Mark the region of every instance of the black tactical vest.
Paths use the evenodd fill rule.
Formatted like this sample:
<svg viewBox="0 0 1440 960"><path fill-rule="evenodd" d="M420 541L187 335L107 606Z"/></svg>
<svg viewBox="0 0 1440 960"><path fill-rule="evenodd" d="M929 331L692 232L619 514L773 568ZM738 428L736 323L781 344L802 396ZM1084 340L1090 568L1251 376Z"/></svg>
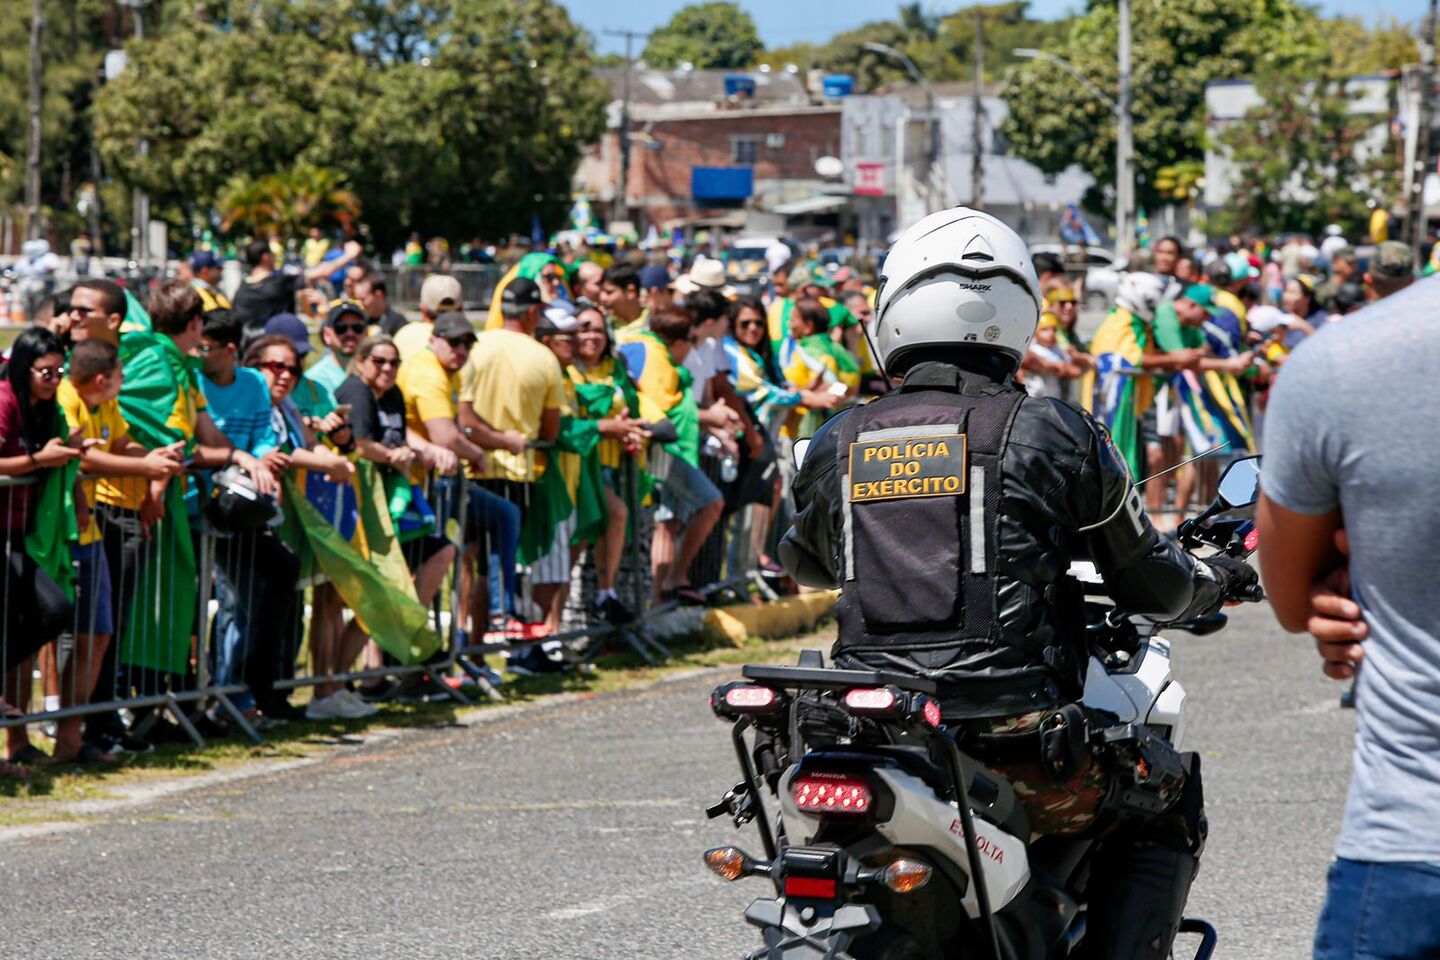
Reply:
<svg viewBox="0 0 1440 960"><path fill-rule="evenodd" d="M834 654L889 654L914 664L918 672L932 674L957 661L983 662L1004 643L997 625L996 554L1001 487L1000 462L1023 393L1007 386L958 384L955 390L914 383L851 412L837 428L843 494L840 568L842 593L838 606L839 634Z"/></svg>

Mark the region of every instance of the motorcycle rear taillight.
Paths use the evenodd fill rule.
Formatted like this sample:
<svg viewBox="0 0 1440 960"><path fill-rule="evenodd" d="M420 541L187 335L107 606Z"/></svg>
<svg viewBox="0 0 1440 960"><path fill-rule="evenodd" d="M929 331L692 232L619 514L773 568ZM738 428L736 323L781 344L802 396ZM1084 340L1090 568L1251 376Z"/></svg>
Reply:
<svg viewBox="0 0 1440 960"><path fill-rule="evenodd" d="M869 784L862 779L833 775L806 774L795 778L790 785L790 794L800 812L836 815L868 815L874 804L874 798Z"/></svg>

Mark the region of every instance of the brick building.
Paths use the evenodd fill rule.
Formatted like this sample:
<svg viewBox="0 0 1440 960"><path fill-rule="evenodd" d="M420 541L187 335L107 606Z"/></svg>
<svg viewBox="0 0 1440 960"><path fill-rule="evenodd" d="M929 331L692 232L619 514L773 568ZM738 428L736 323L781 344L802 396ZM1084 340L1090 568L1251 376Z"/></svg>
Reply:
<svg viewBox="0 0 1440 960"><path fill-rule="evenodd" d="M719 71L659 71L636 69L631 78L630 165L626 187L625 217L643 233L648 227L707 226L776 230L792 227L796 208L807 212L818 204L821 217L843 206L844 198L831 202L825 196L841 186L816 174L815 163L821 157L840 157L841 110L837 103L810 96L802 76L787 72L736 74ZM577 185L608 217L613 211L620 180L620 101L624 71L602 70L614 93L606 136L585 155L577 175Z"/></svg>

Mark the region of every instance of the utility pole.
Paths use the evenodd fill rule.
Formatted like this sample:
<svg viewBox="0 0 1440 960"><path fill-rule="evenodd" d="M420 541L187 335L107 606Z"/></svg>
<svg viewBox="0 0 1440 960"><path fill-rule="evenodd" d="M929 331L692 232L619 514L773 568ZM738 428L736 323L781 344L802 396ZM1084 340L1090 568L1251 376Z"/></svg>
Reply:
<svg viewBox="0 0 1440 960"><path fill-rule="evenodd" d="M1418 258L1426 237L1426 224L1424 186L1430 169L1431 153L1431 129L1435 80L1437 0L1430 0L1428 14L1422 21L1420 41L1421 67L1419 72L1416 147L1410 185L1409 210L1409 224L1412 249Z"/></svg>
<svg viewBox="0 0 1440 960"><path fill-rule="evenodd" d="M150 208L148 195L143 189L135 188L132 192L132 258L138 262L144 262L149 256L148 243ZM133 10L134 24L134 40L144 41L143 8L150 0L121 0L121 4ZM141 139L138 145L138 153L141 159L147 158L149 153L148 139Z"/></svg>
<svg viewBox="0 0 1440 960"><path fill-rule="evenodd" d="M984 190L985 118L983 102L984 67L984 21L981 8L976 7L974 18L974 86L972 108L972 139L971 206L976 209L984 209Z"/></svg>
<svg viewBox="0 0 1440 960"><path fill-rule="evenodd" d="M1134 150L1132 121L1131 40L1131 15L1130 0L1118 0L1118 71L1119 75L1117 139L1116 234L1117 251L1122 257L1134 249L1135 187L1134 172Z"/></svg>
<svg viewBox="0 0 1440 960"><path fill-rule="evenodd" d="M27 216L26 239L37 239L43 236L41 217L41 143L42 59L43 5L42 0L33 0L30 42L30 62L25 194Z"/></svg>
<svg viewBox="0 0 1440 960"><path fill-rule="evenodd" d="M649 33L629 30L605 29L604 34L623 37L625 41L625 67L622 83L622 105L619 130L620 167L618 187L612 213L612 220L626 220L628 215L628 180L630 161L630 98L633 57L632 43L636 39L646 39Z"/></svg>

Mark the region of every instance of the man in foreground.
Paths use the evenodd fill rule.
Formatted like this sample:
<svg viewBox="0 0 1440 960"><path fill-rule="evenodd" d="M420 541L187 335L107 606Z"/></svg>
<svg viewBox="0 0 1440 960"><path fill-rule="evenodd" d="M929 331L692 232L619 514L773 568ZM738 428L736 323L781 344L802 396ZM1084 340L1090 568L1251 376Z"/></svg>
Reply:
<svg viewBox="0 0 1440 960"><path fill-rule="evenodd" d="M1440 465L1440 444L1430 414L1440 403L1440 380L1413 374L1440 366L1440 282L1432 278L1325 328L1291 355L1272 391L1267 416L1261 498L1257 514L1265 585L1279 623L1290 631L1315 633L1328 676L1346 680L1358 673L1354 769L1325 904L1315 937L1315 960L1380 957L1401 959L1440 957L1440 833L1433 827L1440 814L1440 610L1435 603L1434 572L1440 565L1440 519L1429 493ZM1376 389L1376 383L1407 383L1405 391ZM1339 545L1348 539L1348 572Z"/></svg>

